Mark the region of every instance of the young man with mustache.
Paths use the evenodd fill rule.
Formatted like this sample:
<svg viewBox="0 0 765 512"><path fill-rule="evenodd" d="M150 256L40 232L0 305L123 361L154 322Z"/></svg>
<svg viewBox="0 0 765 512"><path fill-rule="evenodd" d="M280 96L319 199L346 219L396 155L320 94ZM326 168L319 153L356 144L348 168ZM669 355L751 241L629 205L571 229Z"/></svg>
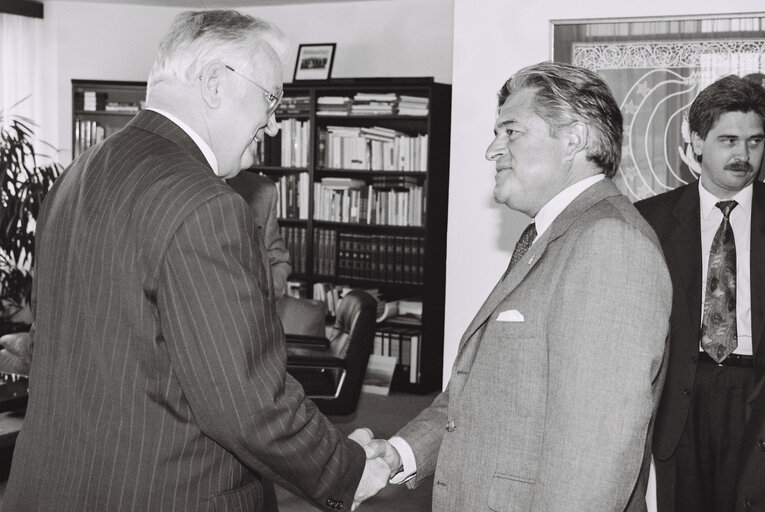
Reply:
<svg viewBox="0 0 765 512"><path fill-rule="evenodd" d="M736 499L737 463L747 426L747 402L758 379L765 373L765 267L761 263L765 253L765 185L756 180L763 156L765 90L759 84L733 75L718 80L700 92L688 111L693 150L701 166L700 180L635 204L658 234L670 272L673 286L669 367L654 431L653 450L657 473L658 511L723 512L733 510Z"/></svg>

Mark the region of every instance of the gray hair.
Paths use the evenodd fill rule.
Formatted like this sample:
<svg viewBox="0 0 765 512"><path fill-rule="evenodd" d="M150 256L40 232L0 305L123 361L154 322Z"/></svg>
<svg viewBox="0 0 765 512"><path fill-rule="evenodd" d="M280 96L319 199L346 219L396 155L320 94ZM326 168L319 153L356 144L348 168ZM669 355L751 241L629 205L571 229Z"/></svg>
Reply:
<svg viewBox="0 0 765 512"><path fill-rule="evenodd" d="M609 88L602 78L590 70L563 63L543 62L522 69L508 79L498 94L500 108L512 93L528 88L536 90L535 101L535 113L551 127L551 135L555 135L558 130L575 122L582 122L587 125L589 134L585 150L588 159L596 164L606 176L611 177L617 172L620 163L623 129L621 112Z"/></svg>
<svg viewBox="0 0 765 512"><path fill-rule="evenodd" d="M240 67L250 62L254 53L270 47L283 63L288 58L290 51L289 41L276 26L266 21L231 10L211 10L194 12L190 11L179 14L173 22L169 30L160 42L154 64L148 78L147 96L153 86L163 81L174 81L188 84L197 79L206 65L217 60L236 67Z"/></svg>

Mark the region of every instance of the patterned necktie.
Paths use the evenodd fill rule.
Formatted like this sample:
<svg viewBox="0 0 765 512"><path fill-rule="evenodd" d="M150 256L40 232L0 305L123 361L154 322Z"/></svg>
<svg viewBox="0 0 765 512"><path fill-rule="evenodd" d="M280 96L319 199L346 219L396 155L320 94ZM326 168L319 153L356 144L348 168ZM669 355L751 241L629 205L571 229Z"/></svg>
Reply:
<svg viewBox="0 0 765 512"><path fill-rule="evenodd" d="M525 229L517 242L512 255L510 263L504 275L506 276L525 254L532 244L537 234L535 223L531 222Z"/></svg>
<svg viewBox="0 0 765 512"><path fill-rule="evenodd" d="M734 235L729 220L730 213L737 204L735 201L722 201L715 204L723 212L723 219L714 237L710 251L701 334L701 346L718 364L737 348L736 303L736 252Z"/></svg>

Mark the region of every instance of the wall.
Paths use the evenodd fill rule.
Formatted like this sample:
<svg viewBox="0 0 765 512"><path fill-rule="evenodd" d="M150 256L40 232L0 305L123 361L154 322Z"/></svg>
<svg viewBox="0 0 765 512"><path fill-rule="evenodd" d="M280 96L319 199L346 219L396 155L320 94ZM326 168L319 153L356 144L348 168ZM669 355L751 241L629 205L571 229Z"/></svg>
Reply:
<svg viewBox="0 0 765 512"><path fill-rule="evenodd" d="M496 106L496 92L510 75L519 68L551 58L551 19L582 19L612 17L736 13L763 11L763 0L731 0L723 4L709 0L667 2L663 0L644 0L640 2L615 2L611 0L540 0L533 2L498 0L455 0L451 163L447 253L447 267L445 327L444 387L450 373L461 335L507 266L514 243L530 219L493 203L491 193L494 183L494 166L482 157L492 138Z"/></svg>
<svg viewBox="0 0 765 512"><path fill-rule="evenodd" d="M284 80L289 83L293 75L297 44L335 42L337 46L332 77L397 76L434 76L437 81L451 83L452 55L453 0L380 0L359 2L347 2L242 8L241 11L268 19L277 24L294 42L294 52L284 69ZM50 83L49 93L57 97L58 110L46 121L58 125L58 145L65 148L60 157L60 162L67 163L71 160L71 79L89 79L145 81L152 63L157 44L176 14L186 9L60 1L47 3L45 7L45 33L55 44L48 63L56 79Z"/></svg>

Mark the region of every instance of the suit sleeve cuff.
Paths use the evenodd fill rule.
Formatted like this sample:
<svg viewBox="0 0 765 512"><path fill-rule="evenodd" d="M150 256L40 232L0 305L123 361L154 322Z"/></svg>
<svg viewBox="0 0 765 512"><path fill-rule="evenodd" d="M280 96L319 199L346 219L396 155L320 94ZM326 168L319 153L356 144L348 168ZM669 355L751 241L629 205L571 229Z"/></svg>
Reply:
<svg viewBox="0 0 765 512"><path fill-rule="evenodd" d="M416 474L416 464L413 452L407 441L400 437L394 436L389 439L390 442L398 452L402 463L402 470L395 474L389 481L392 484L398 484L405 483L412 479Z"/></svg>

